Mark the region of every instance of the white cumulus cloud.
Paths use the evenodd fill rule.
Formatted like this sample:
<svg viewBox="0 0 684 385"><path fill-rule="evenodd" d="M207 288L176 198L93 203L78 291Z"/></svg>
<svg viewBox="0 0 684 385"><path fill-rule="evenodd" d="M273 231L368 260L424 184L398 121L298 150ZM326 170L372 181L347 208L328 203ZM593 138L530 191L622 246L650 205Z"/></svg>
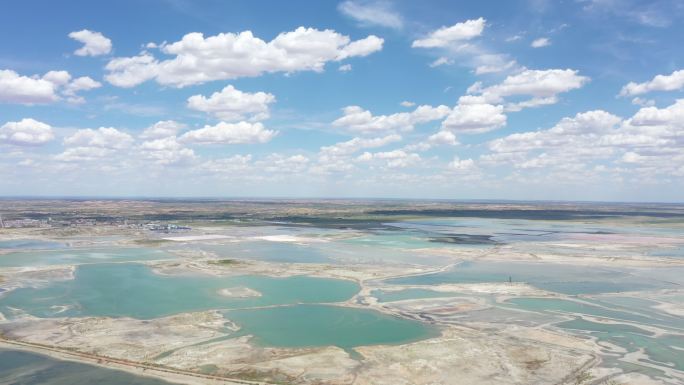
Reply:
<svg viewBox="0 0 684 385"><path fill-rule="evenodd" d="M51 72L47 73L48 79L42 78L23 76L11 70L0 70L0 102L9 103L27 104L50 103L59 99L56 90L58 84L52 81L63 81L64 72L57 73Z"/></svg>
<svg viewBox="0 0 684 385"><path fill-rule="evenodd" d="M219 92L214 92L209 98L202 95L192 95L187 101L188 108L195 110L204 112L224 121L236 121L248 119L251 121L257 121L269 118L269 105L276 100L275 96L269 93L262 92L250 93L241 91L235 88L231 85L228 85Z"/></svg>
<svg viewBox="0 0 684 385"><path fill-rule="evenodd" d="M80 56L96 56L108 54L111 52L112 46L111 40L98 32L85 29L84 30L71 32L68 36L71 38L84 44L84 46L74 51L74 54Z"/></svg>
<svg viewBox="0 0 684 385"><path fill-rule="evenodd" d="M461 159L456 156L448 165L449 168L455 171L462 172L472 171L476 168L474 159Z"/></svg>
<svg viewBox="0 0 684 385"><path fill-rule="evenodd" d="M178 132L186 127L186 125L177 121L169 120L159 121L148 127L138 136L142 139L149 140L158 139L176 136Z"/></svg>
<svg viewBox="0 0 684 385"><path fill-rule="evenodd" d="M197 157L192 149L185 148L182 144L180 144L175 136L174 136L146 141L139 146L142 154L145 159L150 160L159 165L171 165L188 163L196 159Z"/></svg>
<svg viewBox="0 0 684 385"><path fill-rule="evenodd" d="M409 151L426 151L436 146L444 146L442 145L455 146L459 144L459 143L456 137L452 132L445 130L441 130L436 133L429 136L426 140L413 144L405 146L404 148Z"/></svg>
<svg viewBox="0 0 684 385"><path fill-rule="evenodd" d="M394 142L400 141L402 137L396 134L392 134L383 137L373 138L364 138L356 137L350 140L344 142L340 142L330 146L325 146L320 148L321 155L330 157L350 155L363 149L381 147Z"/></svg>
<svg viewBox="0 0 684 385"><path fill-rule="evenodd" d="M72 76L66 71L49 71L41 77L37 75L31 76L23 76L11 70L0 70L0 103L33 104L44 104L58 101L65 97L71 102L81 103L85 100L76 94L78 91L85 91L100 87L100 83L86 76L77 78L72 80Z"/></svg>
<svg viewBox="0 0 684 385"><path fill-rule="evenodd" d="M480 17L480 18L458 23L449 27L442 27L428 34L425 38L416 40L412 43L412 47L417 48L427 48L446 47L456 42L460 43L471 39L481 35L484 29L486 22L484 18Z"/></svg>
<svg viewBox="0 0 684 385"><path fill-rule="evenodd" d="M391 134L382 137L368 138L356 137L344 142L339 142L329 146L325 146L321 147L318 155L317 163L311 167L311 172L315 174L326 174L344 172L348 172L354 169L354 160L353 155L363 149L377 148L385 146L391 143L397 142L402 140L402 136L395 134ZM357 161L362 160L357 158Z"/></svg>
<svg viewBox="0 0 684 385"><path fill-rule="evenodd" d="M434 107L427 105L421 105L411 112L404 112L387 115L381 115L375 116L369 111L357 106L348 106L343 109L344 115L333 122L333 126L338 127L343 127L353 132L364 133L372 133L392 131L409 131L413 129L415 125L426 123L432 121L441 119L448 115L451 110L449 107L442 105Z"/></svg>
<svg viewBox="0 0 684 385"><path fill-rule="evenodd" d="M502 105L496 105L478 102L473 102L467 97L461 97L459 103L451 112L443 122L441 126L442 130L449 130L464 133L481 133L491 131L502 127L506 125L507 119Z"/></svg>
<svg viewBox="0 0 684 385"><path fill-rule="evenodd" d="M675 91L684 89L684 69L676 71L669 75L658 75L649 81L641 83L630 82L621 89L620 96L632 96L639 95L654 91Z"/></svg>
<svg viewBox="0 0 684 385"><path fill-rule="evenodd" d="M217 35L205 37L202 33L195 32L187 34L179 41L163 45L159 48L164 54L175 56L169 60L160 60L145 52L133 57L114 58L105 67L109 72L105 77L108 82L118 87L132 87L145 81L154 79L160 84L180 87L212 81L258 76L265 73L309 71L322 72L326 63L340 61L350 57L362 57L382 49L384 40L373 35L352 42L349 37L328 29L324 30L300 27L293 31L281 33L269 42L254 36L250 30L237 33L221 33Z"/></svg>
<svg viewBox="0 0 684 385"><path fill-rule="evenodd" d="M113 127L101 127L95 130L93 129L80 129L73 134L65 138L63 142L66 147L63 152L55 156L55 160L63 162L87 162L110 158L118 152L128 149L132 146L134 140L132 136Z"/></svg>
<svg viewBox="0 0 684 385"><path fill-rule="evenodd" d="M607 112L599 110L585 112L561 119L556 125L549 129L517 133L488 142L491 153L482 156L481 161L487 164L510 164L519 169L549 169L564 170L570 176L583 172L591 174L592 170L608 170L606 163L618 165L611 172L628 174L632 177L640 178L658 176L678 176L684 168L684 100L679 100L665 108L643 107L629 119L623 119Z"/></svg>
<svg viewBox="0 0 684 385"><path fill-rule="evenodd" d="M277 135L277 131L265 129L261 122L253 123L243 121L235 123L220 122L213 126L207 125L200 129L189 131L181 136L180 140L185 142L201 144L236 144L259 143L265 143L269 141Z"/></svg>
<svg viewBox="0 0 684 385"><path fill-rule="evenodd" d="M415 153L410 153L403 150L394 150L390 151L372 153L366 152L356 158L357 160L363 162L369 162L375 160L381 160L388 168L404 168L419 163L421 160L421 156Z"/></svg>
<svg viewBox="0 0 684 385"><path fill-rule="evenodd" d="M557 103L559 94L580 88L586 84L590 79L584 76L579 75L577 70L565 69L532 70L528 69L519 73L507 76L501 83L484 88L480 82L476 83L468 89L468 93L480 95L485 102L499 104L509 97L530 96L531 99L520 102L510 102L505 106L508 111L516 111L524 108Z"/></svg>
<svg viewBox="0 0 684 385"><path fill-rule="evenodd" d="M428 137L427 142L434 145L449 145L454 146L459 144L459 143L455 135L451 132L442 130Z"/></svg>
<svg viewBox="0 0 684 385"><path fill-rule="evenodd" d="M90 129L81 129L64 139L65 146L80 147L90 147L112 149L122 149L128 147L133 141L132 136L113 127L101 127L96 130Z"/></svg>
<svg viewBox="0 0 684 385"><path fill-rule="evenodd" d="M44 144L53 140L54 138L54 133L52 127L45 123L30 118L26 118L16 122L8 122L1 126L0 127L0 143L6 143L21 146L31 146Z"/></svg>
<svg viewBox="0 0 684 385"><path fill-rule="evenodd" d="M86 91L99 88L103 85L100 82L96 81L89 77L85 76L75 79L66 85L63 90L63 95L66 96L68 101L72 103L84 103L85 99L81 96L75 94L80 91Z"/></svg>

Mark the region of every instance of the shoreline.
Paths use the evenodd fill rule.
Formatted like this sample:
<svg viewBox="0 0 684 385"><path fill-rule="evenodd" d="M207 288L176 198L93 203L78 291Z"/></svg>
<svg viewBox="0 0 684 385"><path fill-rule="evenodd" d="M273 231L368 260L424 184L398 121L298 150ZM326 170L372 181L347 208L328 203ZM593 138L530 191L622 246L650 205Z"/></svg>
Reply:
<svg viewBox="0 0 684 385"><path fill-rule="evenodd" d="M145 364L145 363L101 356L95 354L78 352L57 347L27 342L12 340L0 336L0 348L23 351L37 354L59 360L75 362L109 369L122 371L139 376L155 378L172 383L188 385L206 385L208 380L215 384L232 385L272 385L269 383L235 379L198 373L190 371L157 365Z"/></svg>

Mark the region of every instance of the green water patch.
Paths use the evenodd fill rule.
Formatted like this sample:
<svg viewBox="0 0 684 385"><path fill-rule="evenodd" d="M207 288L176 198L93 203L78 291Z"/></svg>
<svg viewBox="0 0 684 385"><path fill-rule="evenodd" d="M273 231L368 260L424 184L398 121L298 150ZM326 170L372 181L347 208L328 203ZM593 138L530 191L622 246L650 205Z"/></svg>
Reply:
<svg viewBox="0 0 684 385"><path fill-rule="evenodd" d="M684 323L679 317L657 317L629 311L625 309L616 309L580 302L568 300L552 298L514 298L506 301L506 303L525 310L540 312L562 312L572 314L586 315L603 318L626 321L641 324L683 330L684 328Z"/></svg>
<svg viewBox="0 0 684 385"><path fill-rule="evenodd" d="M79 363L58 360L34 353L0 349L0 384L33 385L88 385L92 384L105 385L171 385L168 382L147 377L138 376L125 372Z"/></svg>
<svg viewBox="0 0 684 385"><path fill-rule="evenodd" d="M360 245L374 247L382 247L406 250L429 248L457 248L481 250L500 243L492 239L491 233L482 229L474 229L466 224L451 224L445 225L435 224L428 220L423 221L417 220L390 222L382 223L383 228L368 230L364 235L347 239L343 242L352 245Z"/></svg>
<svg viewBox="0 0 684 385"><path fill-rule="evenodd" d="M404 319L384 314L374 310L327 305L296 305L255 309L233 310L225 312L225 317L241 326L240 335L253 335L257 343L264 346L295 348L329 346L337 346L348 351L358 346L386 344L402 344L438 336L440 331L435 327L416 321Z"/></svg>
<svg viewBox="0 0 684 385"><path fill-rule="evenodd" d="M599 281L580 280L568 282L529 282L533 285L539 288L550 291L560 293L572 295L606 293L616 293L637 290L648 290L658 288L654 285L645 283L631 283L627 280L620 280L612 282L606 281Z"/></svg>
<svg viewBox="0 0 684 385"><path fill-rule="evenodd" d="M129 262L155 260L171 259L176 258L172 255L160 250L145 248L134 248L122 247L120 248L92 248L82 249L42 250L40 251L36 250L16 252L0 255L0 267L44 266L49 265L59 265L112 262Z"/></svg>
<svg viewBox="0 0 684 385"><path fill-rule="evenodd" d="M321 245L307 244L299 244L287 242L278 242L262 240L255 241L246 241L221 244L205 244L193 245L191 246L215 253L220 256L225 256L250 260L256 260L272 262L297 263L334 263L335 261L327 256L324 249L321 249Z"/></svg>
<svg viewBox="0 0 684 385"><path fill-rule="evenodd" d="M621 347L630 353L642 349L647 356L642 362L673 369L684 371L684 355L682 351L684 347L684 338L680 335L664 335L655 337L642 329L628 325L616 324L603 324L582 320L574 320L555 324L560 328L585 332L601 341L605 341ZM622 366L621 362L614 361L614 366Z"/></svg>
<svg viewBox="0 0 684 385"><path fill-rule="evenodd" d="M442 247L454 247L474 249L482 249L497 243L489 240L487 235L455 234L450 233L446 234L422 231L397 229L393 231L377 231L371 232L359 237L350 238L342 241L345 244L410 250L415 249Z"/></svg>
<svg viewBox="0 0 684 385"><path fill-rule="evenodd" d="M635 309L643 308L651 308L659 304L659 302L643 298L630 297L620 296L599 296L598 303L606 303L614 306L618 306Z"/></svg>
<svg viewBox="0 0 684 385"><path fill-rule="evenodd" d="M355 295L360 287L351 281L299 276L280 278L253 275L230 277L218 277L199 275L168 276L155 274L145 265L128 263L124 264L98 264L80 265L77 269L73 280L54 282L47 287L16 289L0 297L0 311L5 314L11 314L10 308L18 308L38 317L90 316L129 317L141 319L151 319L186 312L303 303L330 303L344 301ZM237 298L223 296L218 292L222 289L244 287L258 292L260 296Z"/></svg>
<svg viewBox="0 0 684 385"><path fill-rule="evenodd" d="M593 294L676 287L674 283L656 280L653 276L653 272L643 271L644 276L639 276L640 271L634 270L624 270L546 263L518 262L478 262L464 261L451 269L443 272L398 278L387 280L387 284L400 285L433 285L449 283L492 283L513 281L514 282L525 282L542 289L571 295L584 294ZM684 275L684 270L679 271Z"/></svg>
<svg viewBox="0 0 684 385"><path fill-rule="evenodd" d="M684 354L681 353L684 348L684 342L681 336L666 335L662 337L652 338L635 334L630 334L626 340L631 346L643 347L645 354L649 357L644 361L650 363L675 369L680 371L684 371Z"/></svg>
<svg viewBox="0 0 684 385"><path fill-rule="evenodd" d="M17 239L11 240L0 241L0 249L25 249L29 250L38 249L60 249L66 247L66 245L62 243L57 242L40 240L32 239Z"/></svg>
<svg viewBox="0 0 684 385"><path fill-rule="evenodd" d="M658 335L638 325L653 326L677 332L684 330L684 323L681 318L665 316L661 314L649 313L649 307L644 305L652 301L631 301L617 296L615 300L623 305L641 305L635 308L612 304L593 300L589 303L549 298L517 298L506 301L503 305L509 304L515 308L542 313L564 313L581 317L586 315L598 318L611 319L611 323L595 322L581 318L556 323L555 326L572 332L591 336L597 339L620 347L631 353L642 349L648 357L641 363L655 365L664 369L656 369L646 366L636 366L620 360L621 356L611 352L603 357L605 365L632 371L637 371L650 375L666 376L666 369L684 370L684 337L677 334L666 334Z"/></svg>
<svg viewBox="0 0 684 385"><path fill-rule="evenodd" d="M617 333L630 333L653 336L655 333L630 325L615 323L609 323L611 324L593 322L582 319L573 320L562 322L555 325L556 326L565 329L570 329L594 332Z"/></svg>
<svg viewBox="0 0 684 385"><path fill-rule="evenodd" d="M457 296L459 295L456 293L442 292L434 290L414 288L408 289L387 291L383 290L373 290L371 293L372 296L378 299L378 302L390 302L415 299L438 298Z"/></svg>
<svg viewBox="0 0 684 385"><path fill-rule="evenodd" d="M328 264L365 263L404 263L438 265L449 263L449 258L440 255L420 254L403 246L402 242L395 243L380 241L371 236L372 241L362 241L368 237L364 236L350 239L331 239L324 242L312 242L304 244L258 240L220 243L195 243L179 246L194 249L199 249L211 252L222 258L233 258L243 260L255 260L273 262L296 263L324 263ZM424 240L417 247L436 247L434 243Z"/></svg>
<svg viewBox="0 0 684 385"><path fill-rule="evenodd" d="M419 237L414 234L403 232L382 231L384 232L375 231L375 233L371 233L361 236L347 239L342 241L342 243L375 247L385 247L407 249L413 249L431 247L435 245L431 245L428 237Z"/></svg>
<svg viewBox="0 0 684 385"><path fill-rule="evenodd" d="M611 227L598 226L580 222L558 222L542 220L479 218L460 217L462 218L422 218L390 223L391 225L405 229L410 229L432 233L439 233L444 235L456 234L467 242L473 242L482 241L486 243L492 243L545 242L562 240L573 234L611 234L617 230ZM467 235L477 238L468 239Z"/></svg>
<svg viewBox="0 0 684 385"><path fill-rule="evenodd" d="M659 303L651 300L631 297L616 297L606 296L608 297L589 298L583 299L587 302L603 307L614 309L620 311L636 314L650 319L649 324L672 327L684 331L684 321L681 317L673 315L655 308Z"/></svg>

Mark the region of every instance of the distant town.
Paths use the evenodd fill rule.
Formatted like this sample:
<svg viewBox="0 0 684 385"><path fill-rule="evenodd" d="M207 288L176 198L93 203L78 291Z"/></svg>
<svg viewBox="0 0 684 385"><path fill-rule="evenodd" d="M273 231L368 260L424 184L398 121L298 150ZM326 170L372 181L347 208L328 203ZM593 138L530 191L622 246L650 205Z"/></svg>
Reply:
<svg viewBox="0 0 684 385"><path fill-rule="evenodd" d="M4 219L0 213L0 228L53 228L76 227L110 226L133 229L143 229L151 231L167 233L172 232L181 232L191 230L191 227L176 224L159 222L133 221L123 218L109 219L75 218L63 220L53 220L50 216L44 219L24 218L20 218Z"/></svg>

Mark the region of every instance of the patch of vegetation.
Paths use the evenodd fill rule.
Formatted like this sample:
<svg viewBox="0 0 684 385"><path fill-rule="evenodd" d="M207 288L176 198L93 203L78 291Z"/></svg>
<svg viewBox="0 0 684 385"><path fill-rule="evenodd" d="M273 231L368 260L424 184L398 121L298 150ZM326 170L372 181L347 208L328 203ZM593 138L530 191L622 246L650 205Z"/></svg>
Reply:
<svg viewBox="0 0 684 385"><path fill-rule="evenodd" d="M574 385L580 385L585 384L592 380L595 377L587 371L582 371L584 372L579 373L575 379Z"/></svg>
<svg viewBox="0 0 684 385"><path fill-rule="evenodd" d="M161 239L137 239L133 241L133 242L138 245L147 246L158 246L172 241Z"/></svg>
<svg viewBox="0 0 684 385"><path fill-rule="evenodd" d="M280 226L301 227L314 227L319 228L342 229L360 230L377 229L390 230L395 229L383 224L389 220L384 217L379 218L375 216L372 217L368 216L358 217L335 215L327 216L301 215L274 216L268 219L278 222ZM395 221L395 218L390 219Z"/></svg>
<svg viewBox="0 0 684 385"><path fill-rule="evenodd" d="M212 364L205 364L207 365L202 365L198 367L198 371L203 374L213 375L216 374L219 368L216 365Z"/></svg>
<svg viewBox="0 0 684 385"><path fill-rule="evenodd" d="M533 371L539 369L542 365L548 361L549 360L536 359L534 360L526 361L525 364L527 369Z"/></svg>
<svg viewBox="0 0 684 385"><path fill-rule="evenodd" d="M595 377L585 370L584 372L581 372L575 380L574 384L577 385L582 385L590 383L592 383L592 381ZM598 383L601 385L626 385L624 384L616 381L612 379L608 379L600 382Z"/></svg>
<svg viewBox="0 0 684 385"><path fill-rule="evenodd" d="M276 384L280 385L291 384L294 382L295 378L291 377L279 372L274 369L265 371L251 370L243 370L236 373L229 373L228 376L231 377L235 376L240 379L252 382L267 382L271 384Z"/></svg>
<svg viewBox="0 0 684 385"><path fill-rule="evenodd" d="M241 264L241 262L237 260L233 259L223 259L219 260L213 260L209 261L210 264L226 266L237 265Z"/></svg>

